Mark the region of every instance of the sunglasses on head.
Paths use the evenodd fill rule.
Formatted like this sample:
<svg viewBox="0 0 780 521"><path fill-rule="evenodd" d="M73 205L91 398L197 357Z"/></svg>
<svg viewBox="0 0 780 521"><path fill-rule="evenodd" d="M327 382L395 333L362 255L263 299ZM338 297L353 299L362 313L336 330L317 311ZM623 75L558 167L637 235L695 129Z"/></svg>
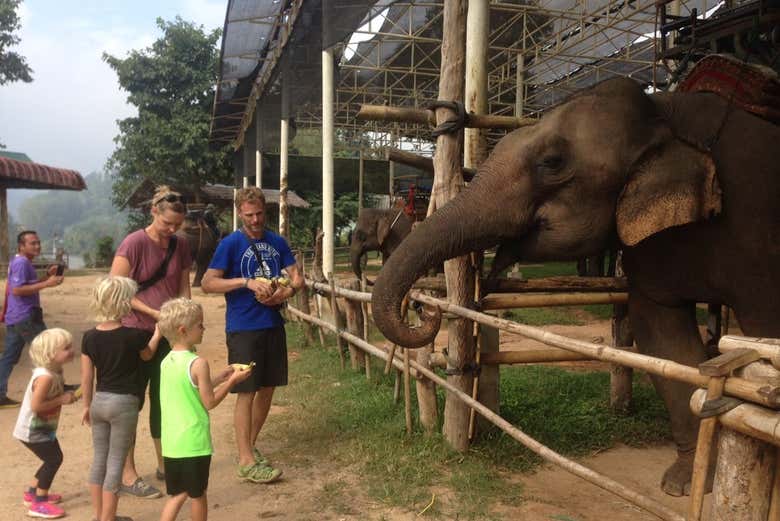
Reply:
<svg viewBox="0 0 780 521"><path fill-rule="evenodd" d="M185 203L185 199L182 195L173 193L169 193L153 201L153 205L156 205L164 201L170 203L180 202L183 204Z"/></svg>

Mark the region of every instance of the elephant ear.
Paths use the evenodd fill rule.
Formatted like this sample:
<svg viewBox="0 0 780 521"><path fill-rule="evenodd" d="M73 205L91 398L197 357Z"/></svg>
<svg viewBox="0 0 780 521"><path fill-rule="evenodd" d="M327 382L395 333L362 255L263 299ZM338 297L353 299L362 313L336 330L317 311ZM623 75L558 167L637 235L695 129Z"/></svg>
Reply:
<svg viewBox="0 0 780 521"><path fill-rule="evenodd" d="M380 246L382 246L387 238L392 227L393 217L383 217L377 221L377 239Z"/></svg>
<svg viewBox="0 0 780 521"><path fill-rule="evenodd" d="M720 213L722 193L717 179L714 162L709 155L677 139L669 139L643 156L629 175L627 183L618 199L616 220L619 237L624 244L631 246L656 233L668 228L710 218Z"/></svg>

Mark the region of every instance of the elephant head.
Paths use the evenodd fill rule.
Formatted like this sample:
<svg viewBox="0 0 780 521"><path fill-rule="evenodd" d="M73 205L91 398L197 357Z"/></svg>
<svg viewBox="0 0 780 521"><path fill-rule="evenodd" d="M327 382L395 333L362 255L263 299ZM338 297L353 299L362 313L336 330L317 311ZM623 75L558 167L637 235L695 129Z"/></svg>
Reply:
<svg viewBox="0 0 780 521"><path fill-rule="evenodd" d="M401 209L361 209L350 245L350 257L353 271L359 279L362 275L361 258L367 251L381 251L383 255L383 261L387 259L409 233L412 227L412 220Z"/></svg>
<svg viewBox="0 0 780 521"><path fill-rule="evenodd" d="M707 218L720 212L720 191L711 157L696 147L677 138L658 111L653 100L633 80L622 78L609 80L576 95L544 116L537 124L513 131L502 139L480 167L473 181L454 199L418 226L404 241L379 274L374 287L372 306L375 322L389 340L405 347L420 347L430 343L438 328L440 315L423 315L423 325L413 330L401 322L400 301L418 277L431 267L446 259L499 245L493 275L518 259L533 261L574 259L601 252L617 239L631 246L664 229Z"/></svg>

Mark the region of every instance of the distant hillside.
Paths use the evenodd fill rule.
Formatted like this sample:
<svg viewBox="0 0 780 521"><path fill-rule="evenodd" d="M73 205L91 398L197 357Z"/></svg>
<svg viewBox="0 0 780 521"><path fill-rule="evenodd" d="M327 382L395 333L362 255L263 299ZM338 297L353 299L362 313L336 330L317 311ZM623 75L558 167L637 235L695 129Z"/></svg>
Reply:
<svg viewBox="0 0 780 521"><path fill-rule="evenodd" d="M85 177L88 189L81 192L58 190L17 190L9 191L9 195L15 192L33 192L21 200L13 216L17 229L32 229L37 231L42 240L44 253L52 251L52 242L56 236L69 254L82 254L93 250L97 239L103 236L111 236L116 246L126 232L127 213L114 208L111 201L112 178L109 174L95 172Z"/></svg>

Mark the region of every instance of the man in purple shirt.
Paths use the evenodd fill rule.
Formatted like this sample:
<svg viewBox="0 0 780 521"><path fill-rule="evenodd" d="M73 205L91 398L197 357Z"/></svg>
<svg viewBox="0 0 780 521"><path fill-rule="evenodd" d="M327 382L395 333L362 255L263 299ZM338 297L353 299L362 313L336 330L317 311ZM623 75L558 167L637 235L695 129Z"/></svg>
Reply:
<svg viewBox="0 0 780 521"><path fill-rule="evenodd" d="M6 325L5 350L0 358L0 408L18 407L21 403L7 397L8 381L13 368L18 362L25 344L30 342L35 336L46 328L43 319L39 293L43 289L61 284L64 276L56 275L57 265L49 267L46 278L38 280L32 261L41 251L40 241L35 231L23 231L17 235L18 253L9 264L4 311L4 321Z"/></svg>

